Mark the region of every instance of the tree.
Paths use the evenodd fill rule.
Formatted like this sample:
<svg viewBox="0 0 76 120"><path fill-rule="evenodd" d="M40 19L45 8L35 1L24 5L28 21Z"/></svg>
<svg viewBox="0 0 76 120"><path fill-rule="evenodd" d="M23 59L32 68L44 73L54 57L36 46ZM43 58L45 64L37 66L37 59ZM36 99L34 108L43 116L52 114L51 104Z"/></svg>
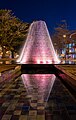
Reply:
<svg viewBox="0 0 76 120"><path fill-rule="evenodd" d="M21 45L22 41L23 43L24 38L26 38L28 30L30 24L29 23L25 23L21 21L13 15L13 14L11 10L5 10L7 9L4 10L0 10L0 44L2 48L3 54L2 58L3 57L4 59L5 55L5 50L6 46L9 50L11 50L12 54L12 58L13 56L14 58L13 53L14 52L16 47Z"/></svg>
<svg viewBox="0 0 76 120"><path fill-rule="evenodd" d="M70 29L69 31L67 24L65 20L62 20L60 23L60 25L59 23L55 29L55 31L53 35L52 34L52 38L55 49L57 49L58 53L62 54L61 53L61 50L65 48L67 43L71 42L70 41L69 37L70 33Z"/></svg>

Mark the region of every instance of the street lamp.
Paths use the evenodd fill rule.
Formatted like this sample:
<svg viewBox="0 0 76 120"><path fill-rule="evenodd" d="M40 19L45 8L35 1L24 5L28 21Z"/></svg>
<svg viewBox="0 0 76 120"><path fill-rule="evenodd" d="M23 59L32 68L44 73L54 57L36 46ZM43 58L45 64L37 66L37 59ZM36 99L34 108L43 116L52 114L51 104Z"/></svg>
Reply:
<svg viewBox="0 0 76 120"><path fill-rule="evenodd" d="M66 38L66 35L64 33L63 38Z"/></svg>
<svg viewBox="0 0 76 120"><path fill-rule="evenodd" d="M66 42L64 42L65 44L65 63L66 61ZM66 34L63 35L64 41L66 38Z"/></svg>

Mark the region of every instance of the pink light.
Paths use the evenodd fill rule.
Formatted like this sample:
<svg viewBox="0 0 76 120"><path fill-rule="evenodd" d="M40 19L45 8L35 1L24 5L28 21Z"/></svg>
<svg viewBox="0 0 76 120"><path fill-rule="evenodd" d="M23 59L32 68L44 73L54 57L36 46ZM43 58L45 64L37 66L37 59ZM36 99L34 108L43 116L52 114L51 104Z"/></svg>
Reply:
<svg viewBox="0 0 76 120"><path fill-rule="evenodd" d="M24 64L51 64L58 63L60 62L56 53L53 46L52 41L50 37L50 35L47 28L46 23L43 21L37 21L33 22L30 26L27 38L22 51L20 56L18 60L16 61L21 63Z"/></svg>
<svg viewBox="0 0 76 120"><path fill-rule="evenodd" d="M21 75L22 79L22 80L27 91L29 96L30 95L32 98L37 98L37 100L42 100L46 102L47 101L53 86L56 76L53 74L29 74L31 75L27 74L23 74ZM36 88L35 90L33 89Z"/></svg>
<svg viewBox="0 0 76 120"><path fill-rule="evenodd" d="M37 60L37 64L52 64L52 61L50 60Z"/></svg>
<svg viewBox="0 0 76 120"><path fill-rule="evenodd" d="M43 61L40 61L40 64L43 64Z"/></svg>
<svg viewBox="0 0 76 120"><path fill-rule="evenodd" d="M37 64L46 64L46 60L37 60Z"/></svg>
<svg viewBox="0 0 76 120"><path fill-rule="evenodd" d="M48 64L52 64L52 61L51 60L47 60L46 63Z"/></svg>
<svg viewBox="0 0 76 120"><path fill-rule="evenodd" d="M46 64L49 64L48 60L47 62L46 60Z"/></svg>

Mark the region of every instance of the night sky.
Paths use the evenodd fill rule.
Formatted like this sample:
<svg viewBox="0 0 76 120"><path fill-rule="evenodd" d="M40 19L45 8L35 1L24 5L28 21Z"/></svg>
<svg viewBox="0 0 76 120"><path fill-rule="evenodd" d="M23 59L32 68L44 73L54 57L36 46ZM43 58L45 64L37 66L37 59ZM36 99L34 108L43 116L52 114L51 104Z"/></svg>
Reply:
<svg viewBox="0 0 76 120"><path fill-rule="evenodd" d="M47 24L48 28L50 32L50 34L54 31L54 27L55 28L57 23L60 23L61 20L66 20L68 24L69 28L69 29L74 30L76 29L76 0L0 0L0 9L11 9L16 17L17 17L21 20L25 22L29 22L30 23L35 20L44 20Z"/></svg>

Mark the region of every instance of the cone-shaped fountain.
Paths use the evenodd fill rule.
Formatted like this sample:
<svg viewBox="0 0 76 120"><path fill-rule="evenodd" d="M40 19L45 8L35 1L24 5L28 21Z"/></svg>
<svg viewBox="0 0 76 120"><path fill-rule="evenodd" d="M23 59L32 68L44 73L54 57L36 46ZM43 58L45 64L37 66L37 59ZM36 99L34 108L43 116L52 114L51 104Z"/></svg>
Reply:
<svg viewBox="0 0 76 120"><path fill-rule="evenodd" d="M35 21L37 22L33 22L30 26L27 38L21 54L18 60L16 61L23 64L46 64L59 63L59 60L55 52L50 36L45 22L43 21Z"/></svg>

